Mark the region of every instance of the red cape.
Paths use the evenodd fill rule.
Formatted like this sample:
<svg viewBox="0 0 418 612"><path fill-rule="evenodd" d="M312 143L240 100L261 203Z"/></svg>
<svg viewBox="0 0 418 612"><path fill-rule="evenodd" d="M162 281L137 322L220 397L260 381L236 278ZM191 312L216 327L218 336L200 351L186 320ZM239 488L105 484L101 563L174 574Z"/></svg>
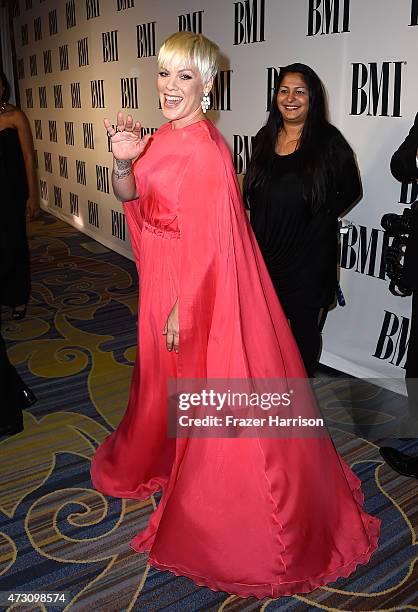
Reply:
<svg viewBox="0 0 418 612"><path fill-rule="evenodd" d="M302 439L289 432L289 437L215 438L178 438L169 465L167 479L144 482L142 464L147 448L144 434L152 438L154 429L149 419L134 416L162 409L162 398L151 407L137 392L149 383L150 373L134 379L129 410L117 431L98 451L92 473L95 486L113 495L147 497L156 482L164 488L163 497L146 530L133 539L132 545L137 551L150 550L150 564L193 579L195 583L242 596L271 597L306 592L352 572L359 563L366 563L377 544L380 522L363 511L359 480L337 454L329 437ZM139 361L149 359L147 337L158 299L166 300L159 283L149 290L149 258L158 255L161 266L157 274L165 275L163 257L174 263L178 276L173 282L179 298L180 349L160 377L175 369L179 386L186 379L286 379L302 379L306 377L302 361L265 266L245 212L229 150L217 129L207 120L176 131L167 123L154 135L149 151L134 165L140 199L124 204L140 273L141 295L139 342ZM115 483L118 466L123 469L117 447L123 447L125 463L129 443L131 447L129 470L136 473L135 495ZM318 415L317 408L305 386L292 410ZM113 476L105 475L105 467L113 466ZM178 240L162 243L168 237Z"/></svg>

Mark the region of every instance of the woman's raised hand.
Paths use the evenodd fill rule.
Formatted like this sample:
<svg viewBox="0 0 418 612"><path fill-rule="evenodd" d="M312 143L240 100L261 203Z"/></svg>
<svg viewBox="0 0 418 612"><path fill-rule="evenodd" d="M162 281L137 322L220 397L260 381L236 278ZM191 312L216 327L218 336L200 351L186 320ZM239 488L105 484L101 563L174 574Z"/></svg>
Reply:
<svg viewBox="0 0 418 612"><path fill-rule="evenodd" d="M141 138L141 125L138 120L135 124L131 115L127 115L126 122L122 112L118 112L117 119L116 129L114 129L108 118L104 119L104 124L107 131L110 136L112 151L115 159L124 160L132 160L138 157L144 150L151 136L152 135L148 134Z"/></svg>

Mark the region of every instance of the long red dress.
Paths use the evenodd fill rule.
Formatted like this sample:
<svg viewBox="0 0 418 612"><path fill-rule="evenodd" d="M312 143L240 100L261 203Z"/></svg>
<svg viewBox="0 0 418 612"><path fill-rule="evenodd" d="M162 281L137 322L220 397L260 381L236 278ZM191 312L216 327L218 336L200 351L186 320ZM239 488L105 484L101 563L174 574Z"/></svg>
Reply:
<svg viewBox="0 0 418 612"><path fill-rule="evenodd" d="M307 592L354 571L357 565L367 563L378 542L380 520L363 512L360 482L336 452L330 438L167 438L167 378L204 378L300 379L306 377L301 359L245 214L229 150L217 129L207 119L176 130L166 123L155 133L146 152L136 161L134 170L140 199L124 204L140 278L138 339L139 347L127 412L116 431L99 447L92 462L91 475L95 488L114 497L145 499L162 487L164 495L146 530L136 535L131 544L136 551L150 550L149 561L154 567L193 579L197 584L242 596L273 597ZM164 323L178 296L179 306L180 347L178 355L165 349Z"/></svg>

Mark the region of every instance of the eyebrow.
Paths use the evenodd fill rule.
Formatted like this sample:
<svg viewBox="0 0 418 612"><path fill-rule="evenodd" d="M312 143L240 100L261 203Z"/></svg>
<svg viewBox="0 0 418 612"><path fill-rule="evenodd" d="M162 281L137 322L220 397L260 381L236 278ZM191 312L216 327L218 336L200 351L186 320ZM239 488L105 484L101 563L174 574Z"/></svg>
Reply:
<svg viewBox="0 0 418 612"><path fill-rule="evenodd" d="M191 68L185 68L177 70L178 73L183 72L193 72L193 69ZM162 66L160 69L160 70L169 71L167 67Z"/></svg>

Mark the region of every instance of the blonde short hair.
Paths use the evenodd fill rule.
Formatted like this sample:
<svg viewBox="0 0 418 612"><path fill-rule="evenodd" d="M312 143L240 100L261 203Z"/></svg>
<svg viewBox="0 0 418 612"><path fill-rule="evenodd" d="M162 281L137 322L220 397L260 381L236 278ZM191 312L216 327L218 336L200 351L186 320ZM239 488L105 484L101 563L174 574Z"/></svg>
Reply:
<svg viewBox="0 0 418 612"><path fill-rule="evenodd" d="M184 31L173 34L164 42L159 51L158 58L158 64L160 68L174 62L176 65L182 62L187 66L196 66L201 76L203 85L208 84L215 76L218 70L218 59L219 49L217 45L201 34L196 34L188 31Z"/></svg>

